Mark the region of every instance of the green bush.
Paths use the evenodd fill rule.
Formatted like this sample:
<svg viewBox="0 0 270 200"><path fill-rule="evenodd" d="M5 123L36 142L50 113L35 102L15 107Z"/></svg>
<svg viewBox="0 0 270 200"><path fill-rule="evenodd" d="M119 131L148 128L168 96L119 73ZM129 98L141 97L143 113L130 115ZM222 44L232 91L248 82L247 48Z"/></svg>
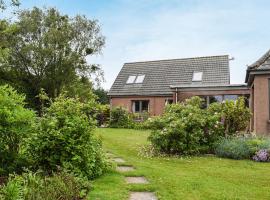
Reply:
<svg viewBox="0 0 270 200"><path fill-rule="evenodd" d="M223 122L224 131L224 135L228 136L229 135L234 135L241 131L243 131L247 128L251 116L251 112L249 108L245 106L245 99L244 97L240 97L235 101L231 101L227 100L223 103L216 103L210 104L209 108L208 109L210 115L217 113L221 118L222 124Z"/></svg>
<svg viewBox="0 0 270 200"><path fill-rule="evenodd" d="M240 136L242 137L235 137L223 138L216 143L215 148L215 154L220 157L230 158L235 159L249 159L253 157L259 150L266 149L270 149L270 139L266 138L250 137L244 137Z"/></svg>
<svg viewBox="0 0 270 200"><path fill-rule="evenodd" d="M215 150L215 154L220 157L230 158L235 159L249 159L251 153L248 145L247 144L245 139L243 138L224 138L220 140L216 146Z"/></svg>
<svg viewBox="0 0 270 200"><path fill-rule="evenodd" d="M128 111L125 108L121 107L115 107L111 109L110 118L110 127L115 128L132 128L134 127L134 123L131 118Z"/></svg>
<svg viewBox="0 0 270 200"><path fill-rule="evenodd" d="M202 109L203 101L200 97L194 97L178 104L174 104L166 106L164 114L162 116L147 120L153 132L150 134L149 139L154 147L161 152L172 154L195 154L199 153L212 152L214 148L213 146L219 139L228 135L234 135L245 128L249 122L250 114L249 109L245 107L245 98L240 98L236 101L227 101L223 103L218 103L212 104L206 109Z"/></svg>
<svg viewBox="0 0 270 200"><path fill-rule="evenodd" d="M44 116L40 120L40 122L37 126L36 134L35 134L30 138L28 146L28 153L32 160L36 168L39 168L50 173L57 170L60 167L66 169L79 176L90 178L96 177L102 174L105 169L106 171L107 164L104 157L100 140L94 136L94 130L96 126L95 120L85 114L85 104L81 103L78 99L70 98L66 98L63 96L59 96L49 108Z"/></svg>
<svg viewBox="0 0 270 200"><path fill-rule="evenodd" d="M87 181L78 178L70 174L64 172L58 173L48 177L43 176L41 173L36 173L28 172L21 175L14 175L10 177L6 185L2 186L0 190L0 195L1 199L6 200L51 200L57 199L66 200L77 199L81 199L85 197L89 188L89 184Z"/></svg>
<svg viewBox="0 0 270 200"><path fill-rule="evenodd" d="M20 172L27 162L25 158L22 153L22 146L24 142L25 138L30 136L33 128L33 124L35 120L35 113L32 111L25 108L25 102L24 104L25 97L17 93L12 87L6 85L4 86L0 86L0 161L1 175L6 175L10 173L16 172Z"/></svg>
<svg viewBox="0 0 270 200"><path fill-rule="evenodd" d="M181 104L176 104L166 108L165 115L158 119L158 125L156 125L159 129L154 130L150 135L149 139L155 148L162 152L172 154L196 154L204 150L204 133L203 129L206 123L206 120L203 114L204 110L200 109L202 101L199 97L195 97Z"/></svg>

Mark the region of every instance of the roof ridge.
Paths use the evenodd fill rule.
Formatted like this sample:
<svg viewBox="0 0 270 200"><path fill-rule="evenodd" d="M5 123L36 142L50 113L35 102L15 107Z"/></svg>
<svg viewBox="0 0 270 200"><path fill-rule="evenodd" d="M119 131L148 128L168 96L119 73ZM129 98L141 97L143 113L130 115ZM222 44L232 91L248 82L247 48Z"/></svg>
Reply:
<svg viewBox="0 0 270 200"><path fill-rule="evenodd" d="M262 56L255 62L248 66L248 70L249 69L257 68L265 62L270 56L270 49L264 54L262 55L264 56Z"/></svg>
<svg viewBox="0 0 270 200"><path fill-rule="evenodd" d="M207 56L201 56L193 57L179 58L167 59L151 60L141 61L129 62L125 62L124 65L126 64L141 63L153 62L168 61L183 60L188 60L195 59L206 58L221 57L229 57L229 55L227 54L223 54L223 55Z"/></svg>

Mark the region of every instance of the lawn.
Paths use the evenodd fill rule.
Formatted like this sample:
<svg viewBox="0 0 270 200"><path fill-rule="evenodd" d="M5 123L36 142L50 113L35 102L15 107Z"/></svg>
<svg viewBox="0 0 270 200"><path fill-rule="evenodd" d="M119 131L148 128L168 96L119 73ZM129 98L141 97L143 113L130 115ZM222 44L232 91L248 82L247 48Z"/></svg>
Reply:
<svg viewBox="0 0 270 200"><path fill-rule="evenodd" d="M93 182L93 187L87 199L96 200L127 200L129 191L154 191L160 200L171 200L190 199L194 200L201 199L266 199L270 199L270 163L258 163L247 160L236 161L238 160L223 159L209 156L201 157L169 158L150 158L142 157L139 153L141 147L146 144L149 131L144 131L124 129L105 129L98 129L97 132L102 138L105 150L111 152L115 155L121 157L137 169L133 172L124 173L124 175L117 172L111 172L106 174ZM131 186L125 183L124 178L126 175L145 176L151 183L143 186L139 185Z"/></svg>

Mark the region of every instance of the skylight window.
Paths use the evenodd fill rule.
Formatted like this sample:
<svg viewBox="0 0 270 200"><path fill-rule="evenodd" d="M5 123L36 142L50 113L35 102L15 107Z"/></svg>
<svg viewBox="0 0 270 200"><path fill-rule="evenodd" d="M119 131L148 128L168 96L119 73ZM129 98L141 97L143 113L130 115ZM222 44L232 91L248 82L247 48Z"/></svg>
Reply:
<svg viewBox="0 0 270 200"><path fill-rule="evenodd" d="M192 81L202 81L202 78L203 72L193 72L193 76Z"/></svg>
<svg viewBox="0 0 270 200"><path fill-rule="evenodd" d="M146 75L130 75L128 78L126 83L128 84L139 83L143 83L145 76Z"/></svg>
<svg viewBox="0 0 270 200"><path fill-rule="evenodd" d="M135 83L143 83L145 76L146 75L138 75L136 79Z"/></svg>
<svg viewBox="0 0 270 200"><path fill-rule="evenodd" d="M127 82L125 83L130 84L131 84L135 82L136 78L136 76L135 75L131 75L130 77L129 75Z"/></svg>

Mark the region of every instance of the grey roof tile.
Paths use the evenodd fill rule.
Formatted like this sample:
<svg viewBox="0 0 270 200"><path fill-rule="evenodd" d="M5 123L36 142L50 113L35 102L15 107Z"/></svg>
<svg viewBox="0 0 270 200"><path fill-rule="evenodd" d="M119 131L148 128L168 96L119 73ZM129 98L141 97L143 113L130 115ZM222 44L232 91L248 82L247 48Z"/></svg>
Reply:
<svg viewBox="0 0 270 200"><path fill-rule="evenodd" d="M172 93L170 86L171 85L185 84L190 85L196 84L205 85L226 85L230 84L229 64L229 60L228 55L222 55L218 56L200 57L179 59L163 60L141 62L125 63L112 86L108 94L112 96L123 95L171 95ZM143 84L126 84L127 79L131 75L138 75L140 74L145 74L145 78ZM203 72L202 82L192 82L193 71L198 71Z"/></svg>

